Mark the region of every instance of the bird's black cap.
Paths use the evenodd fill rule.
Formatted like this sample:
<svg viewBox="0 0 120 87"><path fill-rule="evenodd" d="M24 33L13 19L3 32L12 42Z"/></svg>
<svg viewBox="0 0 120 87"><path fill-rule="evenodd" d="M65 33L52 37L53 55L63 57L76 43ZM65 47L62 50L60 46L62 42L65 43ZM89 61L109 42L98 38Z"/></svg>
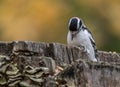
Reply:
<svg viewBox="0 0 120 87"><path fill-rule="evenodd" d="M77 17L74 17L70 19L69 24L69 30L71 31L75 31L79 30L79 29L82 25L82 20L81 19Z"/></svg>
<svg viewBox="0 0 120 87"><path fill-rule="evenodd" d="M72 31L77 31L77 29L78 19L76 18L72 18L69 23L69 30Z"/></svg>

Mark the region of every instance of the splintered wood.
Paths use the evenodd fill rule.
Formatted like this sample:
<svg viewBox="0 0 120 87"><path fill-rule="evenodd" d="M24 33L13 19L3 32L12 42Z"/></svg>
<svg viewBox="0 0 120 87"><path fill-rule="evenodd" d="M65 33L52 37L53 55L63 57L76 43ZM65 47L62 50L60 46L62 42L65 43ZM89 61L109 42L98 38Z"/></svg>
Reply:
<svg viewBox="0 0 120 87"><path fill-rule="evenodd" d="M120 87L120 56L119 54L115 52L111 52L99 51L98 53L99 57L99 61L97 62L93 62L89 61L83 47L72 47L58 43L51 43L37 42L19 41L16 41L12 42L0 42L0 87L12 86L13 87L64 87Z"/></svg>

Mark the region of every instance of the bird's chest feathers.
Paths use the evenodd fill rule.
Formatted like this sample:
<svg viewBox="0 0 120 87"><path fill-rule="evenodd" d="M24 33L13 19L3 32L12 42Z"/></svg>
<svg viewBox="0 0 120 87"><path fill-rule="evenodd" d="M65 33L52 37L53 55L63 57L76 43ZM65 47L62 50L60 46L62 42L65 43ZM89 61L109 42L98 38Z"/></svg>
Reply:
<svg viewBox="0 0 120 87"><path fill-rule="evenodd" d="M72 35L71 33L71 38L70 43L75 45L79 45L80 43L83 44L84 44L85 40L86 42L86 37L84 33L82 31L76 34L74 34Z"/></svg>

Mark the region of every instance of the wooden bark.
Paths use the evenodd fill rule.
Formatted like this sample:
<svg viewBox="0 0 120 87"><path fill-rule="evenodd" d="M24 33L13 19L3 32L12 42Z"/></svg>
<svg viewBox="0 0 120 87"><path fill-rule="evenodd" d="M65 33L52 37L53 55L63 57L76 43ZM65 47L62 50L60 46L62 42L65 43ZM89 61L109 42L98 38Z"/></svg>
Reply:
<svg viewBox="0 0 120 87"><path fill-rule="evenodd" d="M69 46L58 43L51 43L37 42L19 41L16 41L12 42L0 42L0 87L9 87L7 86L15 87L120 87L120 56L119 54L115 52L111 52L99 51L98 56L99 54L99 62L93 62L89 61L87 56L84 51L85 50L81 47L69 47Z"/></svg>

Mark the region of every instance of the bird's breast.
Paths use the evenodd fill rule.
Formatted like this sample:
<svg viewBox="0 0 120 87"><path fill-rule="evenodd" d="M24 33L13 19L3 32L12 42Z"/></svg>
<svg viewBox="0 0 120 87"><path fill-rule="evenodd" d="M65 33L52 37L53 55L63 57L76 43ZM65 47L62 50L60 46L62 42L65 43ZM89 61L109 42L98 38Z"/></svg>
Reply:
<svg viewBox="0 0 120 87"><path fill-rule="evenodd" d="M70 32L68 34L68 39L67 37L68 41L67 39L69 45L79 45L77 46L81 45L85 45L83 44L87 42L86 41L87 38L83 32L80 32L73 37L72 36Z"/></svg>

